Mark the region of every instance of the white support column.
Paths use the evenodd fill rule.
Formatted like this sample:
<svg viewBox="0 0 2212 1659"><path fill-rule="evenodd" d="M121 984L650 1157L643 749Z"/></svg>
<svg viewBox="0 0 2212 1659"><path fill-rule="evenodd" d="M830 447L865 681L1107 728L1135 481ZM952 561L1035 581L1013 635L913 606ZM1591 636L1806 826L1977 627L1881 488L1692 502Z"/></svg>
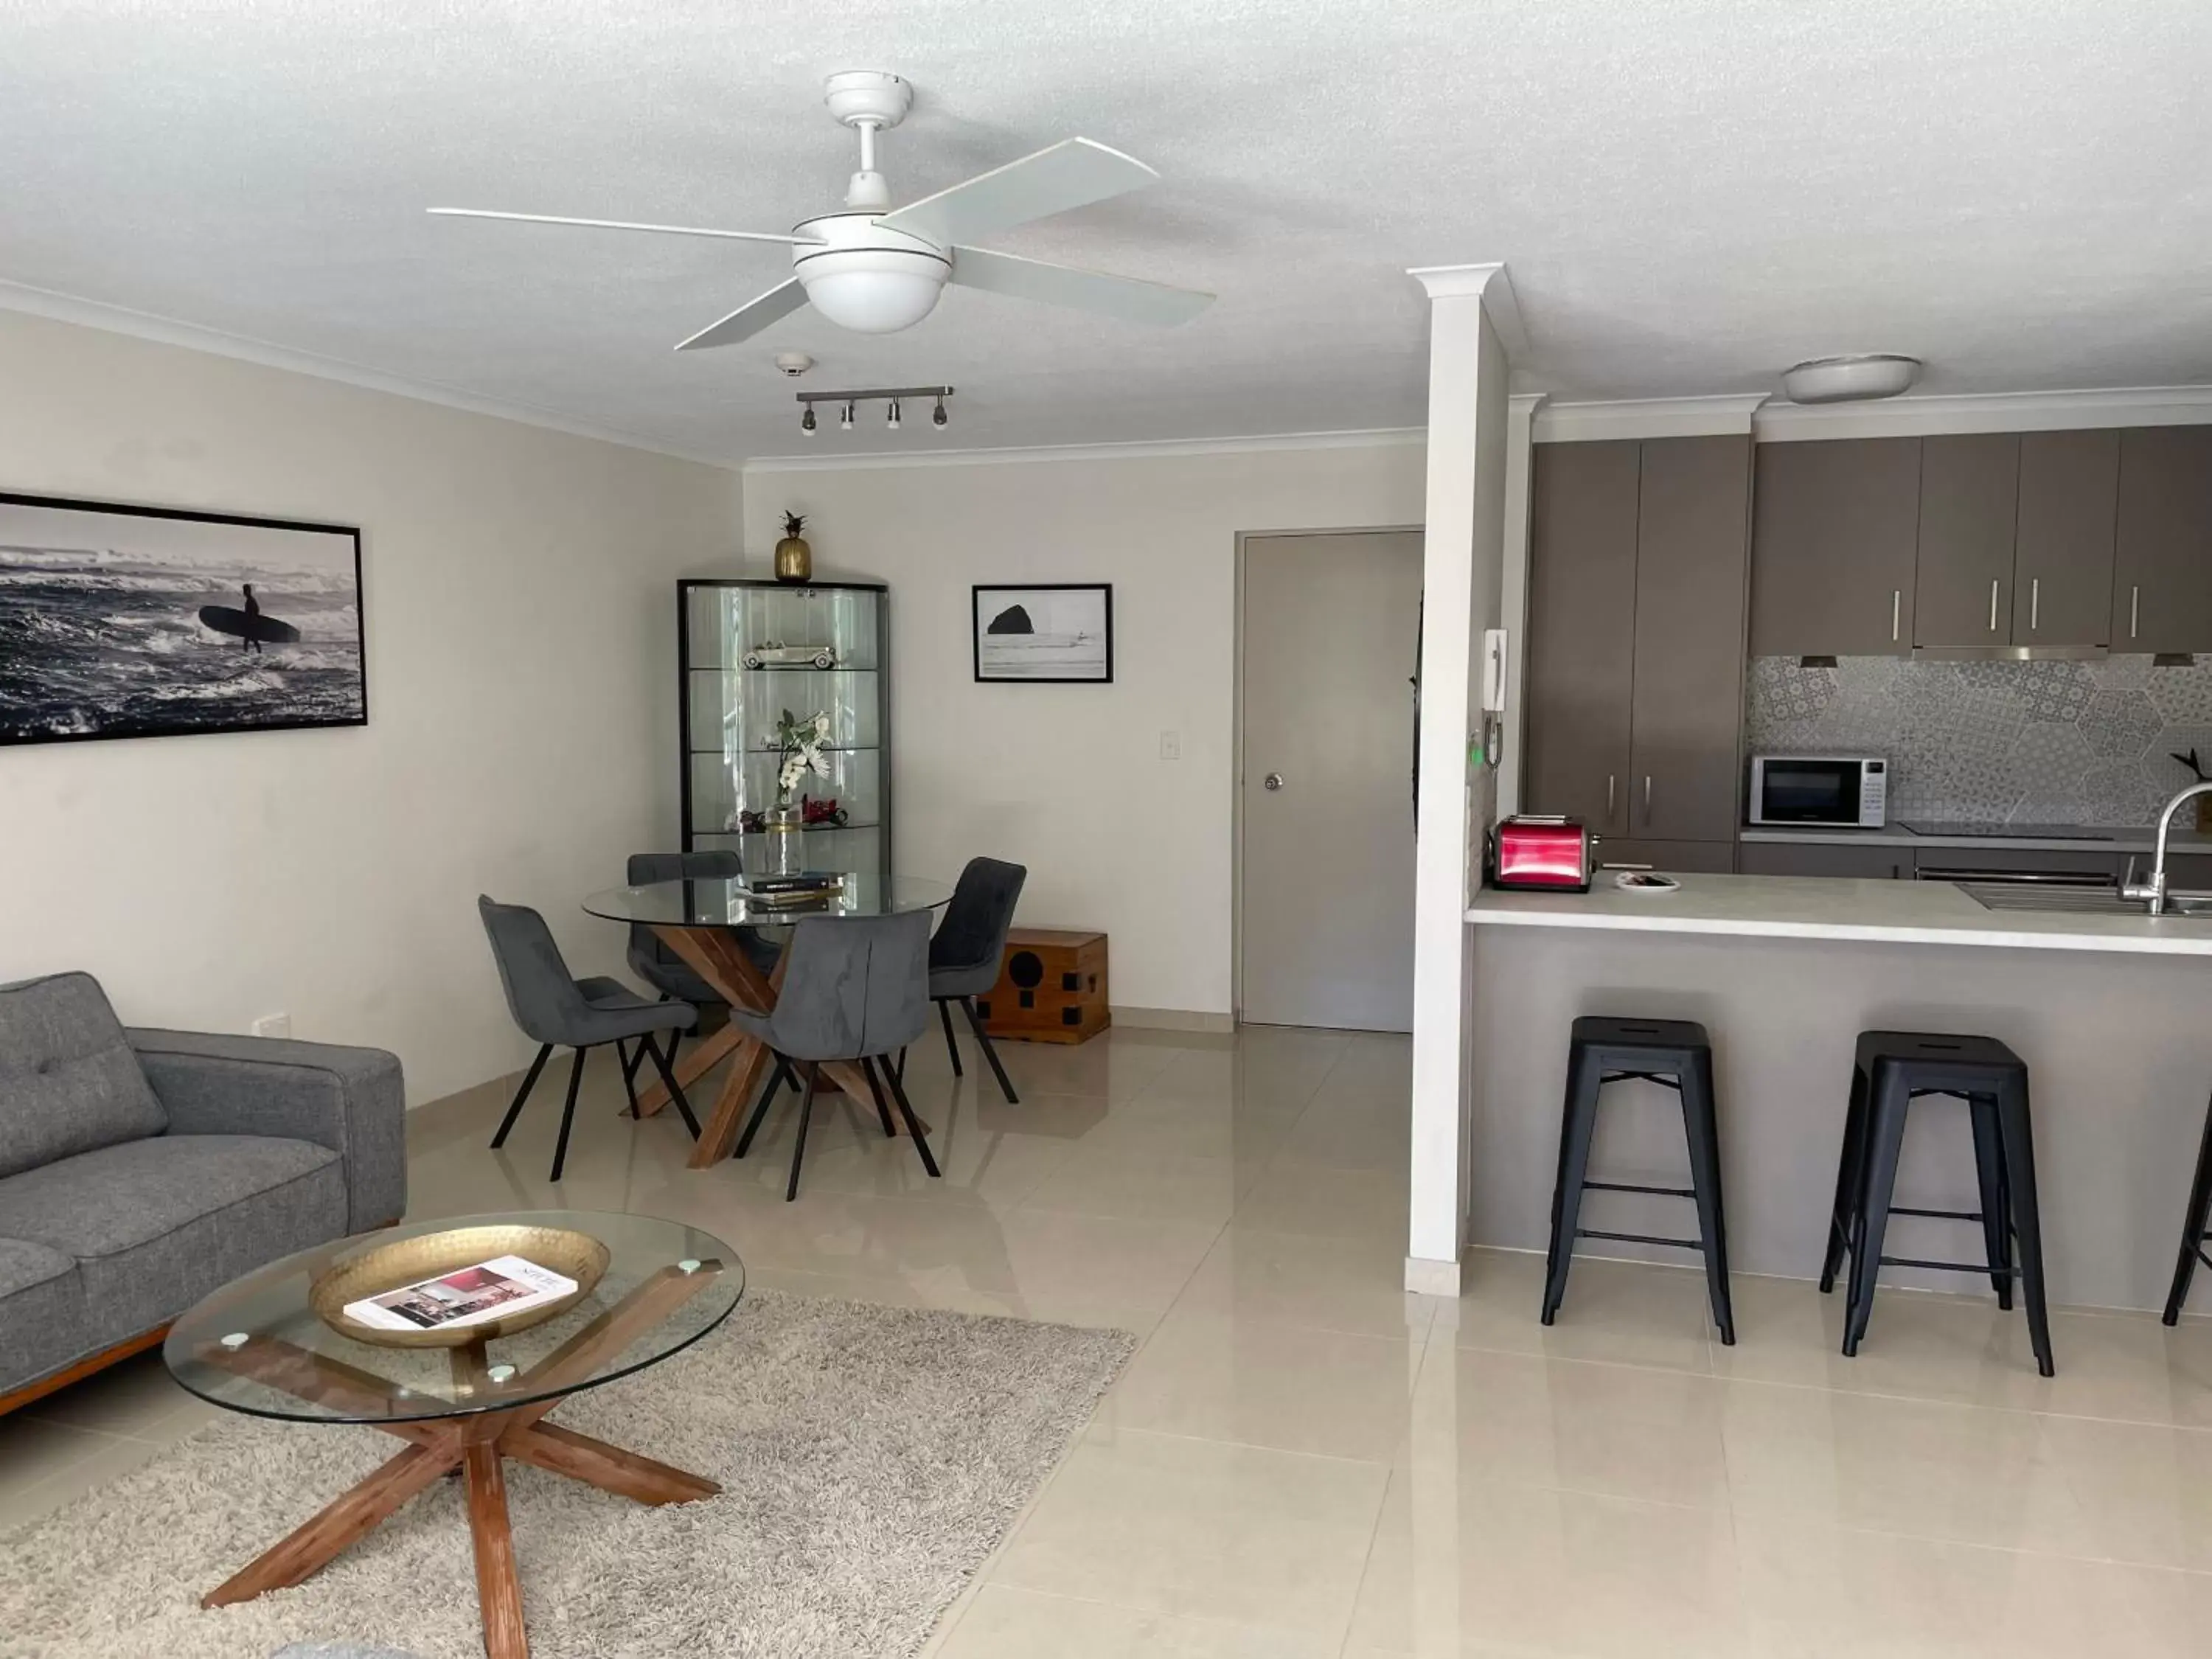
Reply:
<svg viewBox="0 0 2212 1659"><path fill-rule="evenodd" d="M1508 633L1506 716L1503 724L1503 759L1497 762L1496 812L1501 818L1520 811L1526 731L1524 697L1528 632L1529 549L1534 422L1544 394L1516 394L1510 397L1503 527L1500 624Z"/></svg>
<svg viewBox="0 0 2212 1659"><path fill-rule="evenodd" d="M1469 741L1479 729L1480 632L1499 623L1508 423L1507 343L1521 339L1517 311L1502 264L1415 270L1431 301L1421 693L1413 1065L1411 1200L1406 1282L1408 1291L1456 1297L1467 1230L1471 949L1464 913L1479 878L1479 844L1493 806L1493 774L1469 762Z"/></svg>

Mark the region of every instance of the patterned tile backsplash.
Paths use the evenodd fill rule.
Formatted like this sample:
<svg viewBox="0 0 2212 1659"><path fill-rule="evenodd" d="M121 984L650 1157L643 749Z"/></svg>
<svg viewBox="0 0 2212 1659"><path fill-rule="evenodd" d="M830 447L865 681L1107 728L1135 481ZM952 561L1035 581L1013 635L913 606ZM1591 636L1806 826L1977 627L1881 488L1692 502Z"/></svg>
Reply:
<svg viewBox="0 0 2212 1659"><path fill-rule="evenodd" d="M2150 656L2129 654L2094 661L1968 662L1844 657L1833 667L1802 667L1796 658L1756 658L1750 674L1746 743L1750 752L1872 753L1892 761L1889 811L1892 819L1987 820L2108 826L2146 825L2191 774L2169 755L2195 748L2212 769L2212 659L2188 667L2153 667Z"/></svg>

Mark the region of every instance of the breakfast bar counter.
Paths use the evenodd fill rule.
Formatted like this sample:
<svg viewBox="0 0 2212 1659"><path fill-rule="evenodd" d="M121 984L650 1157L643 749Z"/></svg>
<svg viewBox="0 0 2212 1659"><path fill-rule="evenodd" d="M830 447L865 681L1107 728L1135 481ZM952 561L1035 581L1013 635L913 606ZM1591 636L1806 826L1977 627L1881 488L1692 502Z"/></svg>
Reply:
<svg viewBox="0 0 2212 1659"><path fill-rule="evenodd" d="M1474 1021L1467 1190L1470 1242L1541 1251L1547 1234L1571 1022L1583 1013L1698 1020L1713 1041L1729 1243L1735 1271L1812 1279L1820 1269L1857 1032L1879 1029L1982 1035L2002 1040L2029 1066L2046 1267L2053 1302L2141 1309L2163 1304L2212 1081L2212 917L1989 909L1960 888L1937 883L1686 874L1677 892L1480 892L1468 911ZM1686 1164L1680 1109L1673 1096L1648 1083L1608 1087L1591 1167L1594 1177L1679 1185ZM1971 1138L1963 1106L1930 1100L1909 1127L1896 1201L1927 1208L1977 1208ZM1585 1226L1670 1236L1694 1231L1679 1200L1596 1192L1586 1200ZM1954 1221L1898 1218L1889 1249L1899 1256L1975 1260L1979 1232ZM1882 1281L1987 1294L1986 1281L1885 1269ZM1605 1251L1695 1265L1695 1256L1607 1243ZM2195 1306L2212 1306L2212 1291L2200 1283Z"/></svg>

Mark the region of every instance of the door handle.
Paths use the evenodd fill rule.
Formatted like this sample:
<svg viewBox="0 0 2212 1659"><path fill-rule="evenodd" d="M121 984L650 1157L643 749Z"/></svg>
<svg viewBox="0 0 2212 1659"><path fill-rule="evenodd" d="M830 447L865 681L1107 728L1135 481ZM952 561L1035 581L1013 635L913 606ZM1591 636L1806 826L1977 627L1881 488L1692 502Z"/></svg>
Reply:
<svg viewBox="0 0 2212 1659"><path fill-rule="evenodd" d="M1284 787L1284 777L1278 772L1268 772L1263 778L1263 787L1269 792L1279 792Z"/></svg>
<svg viewBox="0 0 2212 1659"><path fill-rule="evenodd" d="M2039 578L2033 578L2031 583L2031 617L2030 621L2031 631L2036 630L2039 624Z"/></svg>
<svg viewBox="0 0 2212 1659"><path fill-rule="evenodd" d="M2139 634L2140 585L2131 586L2130 639L2136 639Z"/></svg>
<svg viewBox="0 0 2212 1659"><path fill-rule="evenodd" d="M1900 638L1901 619L1901 589L1893 589L1892 642L1898 642Z"/></svg>
<svg viewBox="0 0 2212 1659"><path fill-rule="evenodd" d="M1998 602L2000 582L1998 579L1992 579L1990 586L1989 629L1993 632L1996 630L1998 623Z"/></svg>
<svg viewBox="0 0 2212 1659"><path fill-rule="evenodd" d="M1616 786L1616 775L1608 774L1607 782L1606 807L1606 821L1609 824L1615 811Z"/></svg>
<svg viewBox="0 0 2212 1659"><path fill-rule="evenodd" d="M1649 828L1651 817L1652 785L1652 775L1646 774L1644 779L1644 808L1646 827Z"/></svg>

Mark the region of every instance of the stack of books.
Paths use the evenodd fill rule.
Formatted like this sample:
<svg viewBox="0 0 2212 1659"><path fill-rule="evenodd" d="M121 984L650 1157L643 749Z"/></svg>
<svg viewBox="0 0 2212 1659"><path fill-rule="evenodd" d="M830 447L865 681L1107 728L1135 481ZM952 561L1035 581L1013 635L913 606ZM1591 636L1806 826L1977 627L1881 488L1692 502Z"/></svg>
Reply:
<svg viewBox="0 0 2212 1659"><path fill-rule="evenodd" d="M825 901L843 890L842 874L832 872L805 872L789 875L748 874L741 878L742 889L752 903L781 908L793 908Z"/></svg>

